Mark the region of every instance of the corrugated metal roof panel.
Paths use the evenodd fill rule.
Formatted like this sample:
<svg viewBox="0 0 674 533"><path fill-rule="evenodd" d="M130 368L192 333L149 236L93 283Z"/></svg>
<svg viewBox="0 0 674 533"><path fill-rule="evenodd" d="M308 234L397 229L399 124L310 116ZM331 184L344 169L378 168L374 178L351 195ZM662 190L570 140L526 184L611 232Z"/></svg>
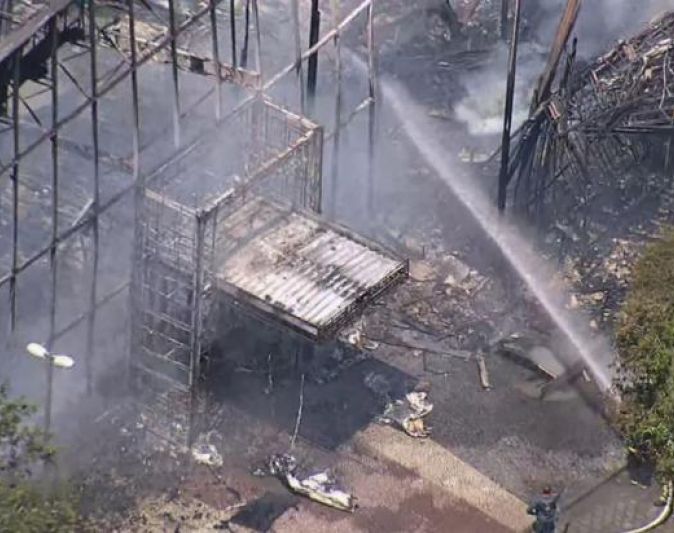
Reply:
<svg viewBox="0 0 674 533"><path fill-rule="evenodd" d="M308 214L295 212L260 198L251 200L220 222L218 240L229 250L217 265L217 278L221 289L279 321L284 322L314 337L324 337L333 333L372 298L404 277L407 271L406 263L387 252L344 229L318 219Z"/></svg>

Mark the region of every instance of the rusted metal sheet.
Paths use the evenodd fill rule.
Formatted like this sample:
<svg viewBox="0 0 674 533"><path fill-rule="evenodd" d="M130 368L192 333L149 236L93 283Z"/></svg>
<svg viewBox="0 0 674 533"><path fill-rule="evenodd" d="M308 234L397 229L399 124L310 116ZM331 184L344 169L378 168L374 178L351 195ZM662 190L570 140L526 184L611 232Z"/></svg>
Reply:
<svg viewBox="0 0 674 533"><path fill-rule="evenodd" d="M231 227L237 229L239 240L246 242L227 255L218 267L217 276L219 288L242 303L247 304L267 317L289 326L315 339L325 339L334 333L376 296L406 277L408 264L385 250L354 235L347 230L318 219L306 213L294 212L256 197L230 216L236 221ZM242 228L248 228L248 235L241 238Z"/></svg>

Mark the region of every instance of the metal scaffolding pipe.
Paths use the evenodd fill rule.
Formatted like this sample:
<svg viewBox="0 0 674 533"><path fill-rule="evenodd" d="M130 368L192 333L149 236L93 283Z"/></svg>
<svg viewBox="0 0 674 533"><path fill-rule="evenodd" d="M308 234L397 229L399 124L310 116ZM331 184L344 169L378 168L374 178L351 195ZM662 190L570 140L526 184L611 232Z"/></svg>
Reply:
<svg viewBox="0 0 674 533"><path fill-rule="evenodd" d="M91 220L93 240L93 252L88 325L87 330L85 364L87 393L91 394L92 390L94 347L94 337L96 314L96 308L99 260L99 217L98 213L100 204L99 131L98 117L97 68L97 40L95 20L95 4L92 0L88 6L88 16L90 55L91 105L93 155L93 197L92 208L94 213Z"/></svg>
<svg viewBox="0 0 674 533"><path fill-rule="evenodd" d="M301 40L299 16L299 11L298 0L291 0L291 4L294 34L296 59L297 63L296 67L299 80L299 86L300 106L302 114L305 114L304 76L304 72L301 57Z"/></svg>
<svg viewBox="0 0 674 533"><path fill-rule="evenodd" d="M131 70L130 74L132 95L133 129L133 181L136 182L139 178L140 140L140 125L139 96L137 70L137 54L135 24L134 0L127 0L127 4L129 12L130 59L131 63Z"/></svg>
<svg viewBox="0 0 674 533"><path fill-rule="evenodd" d="M263 72L261 58L261 33L259 13L258 4L257 0L252 0L253 9L253 13L255 21L256 41L256 66L259 77L258 78L258 87L262 87L263 76Z"/></svg>
<svg viewBox="0 0 674 533"><path fill-rule="evenodd" d="M375 109L376 95L376 81L374 37L374 0L373 0L367 9L367 39L368 61L368 94L371 101L368 112L368 142L367 175L366 207L368 215L374 214L375 207L374 203L375 189L375 174L376 170L375 163L376 107ZM368 217L368 220L373 220L369 215Z"/></svg>
<svg viewBox="0 0 674 533"><path fill-rule="evenodd" d="M332 146L331 169L331 176L330 181L331 187L330 202L328 212L329 216L335 219L337 210L339 166L340 146L340 130L339 126L341 118L342 97L341 86L342 73L341 70L341 47L340 36L338 31L340 14L340 5L339 0L331 0L332 15L334 28L335 60L336 91L335 104L335 133Z"/></svg>
<svg viewBox="0 0 674 533"><path fill-rule="evenodd" d="M216 4L214 0L209 0L212 44L212 51L215 68L215 108L216 120L219 120L221 116L221 76L219 48L216 12ZM236 63L233 63L234 68L236 68Z"/></svg>
<svg viewBox="0 0 674 533"><path fill-rule="evenodd" d="M245 24L244 41L243 46L241 52L241 57L240 64L242 69L245 69L247 67L248 59L249 35L250 21L250 0L246 0L244 15L244 26Z"/></svg>
<svg viewBox="0 0 674 533"><path fill-rule="evenodd" d="M510 4L510 0L501 0L500 26L501 39L505 42L508 36L508 16Z"/></svg>
<svg viewBox="0 0 674 533"><path fill-rule="evenodd" d="M177 38L175 14L175 0L168 0L169 12L169 32L171 37L170 46L172 74L173 88L173 113L174 135L174 144L177 149L180 145L180 106L179 83L177 47Z"/></svg>
<svg viewBox="0 0 674 533"><path fill-rule="evenodd" d="M20 148L19 125L19 104L20 70L21 56L23 47L19 47L14 53L13 60L12 103L13 140L14 160L12 166L11 178L12 184L12 217L13 221L12 238L12 262L10 284L10 330L13 332L16 326L16 319L17 307L16 303L17 283L19 253L18 248L18 235L19 215L18 211L19 199L19 162L18 155Z"/></svg>
<svg viewBox="0 0 674 533"><path fill-rule="evenodd" d="M503 132L502 137L501 162L498 186L498 208L501 212L505 211L509 173L510 140L512 124L512 117L514 94L516 69L518 40L519 34L521 0L515 0L515 8L509 57L507 80Z"/></svg>
<svg viewBox="0 0 674 533"><path fill-rule="evenodd" d="M54 134L51 138L52 182L51 244L50 257L51 281L50 306L49 333L46 347L48 351L52 351L55 331L56 309L57 277L57 258L58 214L59 193L58 142L58 131L55 126L58 121L58 64L57 60L58 42L58 34L56 20L52 19L50 23L50 32L52 38L50 60L52 114L51 119L51 124Z"/></svg>
<svg viewBox="0 0 674 533"><path fill-rule="evenodd" d="M317 49L309 56L308 67L307 89L309 102L313 106L315 95L317 80L318 58ZM311 0L310 28L309 39L309 48L313 49L318 42L320 31L320 19L319 0Z"/></svg>
<svg viewBox="0 0 674 533"><path fill-rule="evenodd" d="M237 58L236 35L236 21L235 4L235 0L230 0L229 4L230 8L230 22L231 44L231 51L232 65L235 70L237 67Z"/></svg>

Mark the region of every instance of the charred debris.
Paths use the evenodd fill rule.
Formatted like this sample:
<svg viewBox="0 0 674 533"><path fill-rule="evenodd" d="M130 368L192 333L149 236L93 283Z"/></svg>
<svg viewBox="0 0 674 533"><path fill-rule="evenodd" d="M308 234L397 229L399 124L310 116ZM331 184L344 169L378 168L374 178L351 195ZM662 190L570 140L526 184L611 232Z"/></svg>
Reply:
<svg viewBox="0 0 674 533"><path fill-rule="evenodd" d="M600 321L612 322L627 285L631 262L643 244L671 221L674 123L674 12L663 13L634 36L619 41L606 53L588 62L577 54L579 43L574 33L574 24L581 15L580 2L570 0L562 17L545 66L531 97L528 119L511 135L509 154L499 180L501 205L536 229L545 250L562 265L565 276L581 293L570 305L585 305L598 311ZM493 160L486 165L491 176L499 175Z"/></svg>

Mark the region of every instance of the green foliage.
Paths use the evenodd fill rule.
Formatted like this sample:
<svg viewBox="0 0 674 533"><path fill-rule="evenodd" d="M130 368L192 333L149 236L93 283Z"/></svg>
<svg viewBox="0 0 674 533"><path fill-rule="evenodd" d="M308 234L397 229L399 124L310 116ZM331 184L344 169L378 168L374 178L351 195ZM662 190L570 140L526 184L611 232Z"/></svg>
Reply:
<svg viewBox="0 0 674 533"><path fill-rule="evenodd" d="M71 502L72 498L69 493L58 493L46 494L34 486L26 482L11 484L0 482L0 531L16 533L40 533L45 532L68 533L78 529L78 516Z"/></svg>
<svg viewBox="0 0 674 533"><path fill-rule="evenodd" d="M635 268L632 287L627 301L623 309L621 324L617 335L617 345L620 358L618 384L623 400L618 421L630 447L643 457L655 462L657 470L662 476L670 479L674 477L674 233L670 233L649 247Z"/></svg>
<svg viewBox="0 0 674 533"><path fill-rule="evenodd" d="M0 386L0 532L26 533L51 532L69 532L77 529L78 518L72 503L73 499L69 493L56 491L44 492L36 485L33 479L36 469L49 466L54 455L54 449L49 445L47 437L42 431L27 424L26 420L35 413L35 407L20 399L9 399L6 386Z"/></svg>

